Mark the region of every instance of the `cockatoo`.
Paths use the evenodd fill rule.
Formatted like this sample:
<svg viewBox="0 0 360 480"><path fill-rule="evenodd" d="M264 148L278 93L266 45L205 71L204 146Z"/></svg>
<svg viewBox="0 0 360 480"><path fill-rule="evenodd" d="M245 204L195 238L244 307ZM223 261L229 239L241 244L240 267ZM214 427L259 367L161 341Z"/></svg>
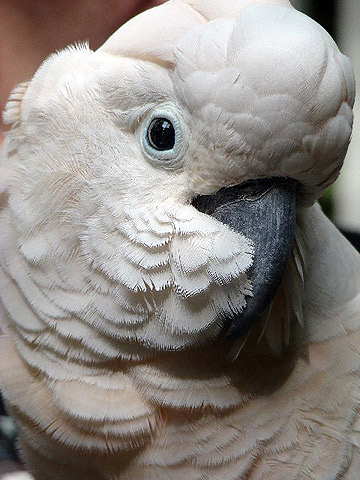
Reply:
<svg viewBox="0 0 360 480"><path fill-rule="evenodd" d="M13 127L7 137L2 165L1 254L1 313L4 333L1 340L1 386L9 409L18 422L21 452L35 480L336 480L358 480L360 473L359 369L360 365L360 256L324 216L315 200L337 176L350 140L355 86L350 63L323 29L284 0L172 0L131 20L94 53L85 44L63 50L47 59L30 82L14 88L3 118Z"/></svg>

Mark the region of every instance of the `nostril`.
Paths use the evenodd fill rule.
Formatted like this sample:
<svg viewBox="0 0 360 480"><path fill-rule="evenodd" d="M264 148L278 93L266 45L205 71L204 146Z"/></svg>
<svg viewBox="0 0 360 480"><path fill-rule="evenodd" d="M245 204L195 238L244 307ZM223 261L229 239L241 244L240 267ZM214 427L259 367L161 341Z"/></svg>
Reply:
<svg viewBox="0 0 360 480"><path fill-rule="evenodd" d="M247 202L256 201L269 190L283 184L291 185L297 192L298 188L298 181L283 177L269 177L249 180L237 185L223 188L213 194L207 195L201 195L192 199L192 205L201 212L212 215L217 208L224 204L228 204L233 201L239 202L239 200Z"/></svg>

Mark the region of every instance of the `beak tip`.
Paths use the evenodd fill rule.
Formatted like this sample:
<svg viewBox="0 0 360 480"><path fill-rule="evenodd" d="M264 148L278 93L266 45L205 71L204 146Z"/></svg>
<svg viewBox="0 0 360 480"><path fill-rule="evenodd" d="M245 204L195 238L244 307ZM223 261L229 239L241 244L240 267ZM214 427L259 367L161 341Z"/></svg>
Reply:
<svg viewBox="0 0 360 480"><path fill-rule="evenodd" d="M248 333L251 327L256 324L261 315L257 315L252 312L249 312L245 310L237 315L231 319L231 323L226 334L226 338L229 340L234 340Z"/></svg>

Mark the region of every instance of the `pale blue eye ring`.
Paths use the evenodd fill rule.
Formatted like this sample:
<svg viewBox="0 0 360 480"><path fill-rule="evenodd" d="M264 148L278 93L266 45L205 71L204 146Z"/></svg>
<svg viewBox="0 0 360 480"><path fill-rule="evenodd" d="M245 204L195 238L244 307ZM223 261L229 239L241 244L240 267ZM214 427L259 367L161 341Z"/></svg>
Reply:
<svg viewBox="0 0 360 480"><path fill-rule="evenodd" d="M162 105L153 110L147 117L140 127L140 142L144 156L149 162L158 167L174 170L182 167L185 148L184 133L185 123L180 113L174 107L166 105Z"/></svg>

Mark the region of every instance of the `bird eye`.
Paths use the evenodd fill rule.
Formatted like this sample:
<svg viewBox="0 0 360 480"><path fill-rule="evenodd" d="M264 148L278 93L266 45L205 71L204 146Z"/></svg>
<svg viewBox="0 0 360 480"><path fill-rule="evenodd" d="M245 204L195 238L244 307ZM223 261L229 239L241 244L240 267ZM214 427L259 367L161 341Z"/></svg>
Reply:
<svg viewBox="0 0 360 480"><path fill-rule="evenodd" d="M147 139L150 145L157 150L162 151L170 150L174 147L175 143L175 130L173 124L168 119L164 118L154 118L148 128L147 135Z"/></svg>
<svg viewBox="0 0 360 480"><path fill-rule="evenodd" d="M185 148L184 133L185 124L181 115L172 105L164 105L152 111L140 128L140 141L143 152L147 160L155 166L167 169L176 169L181 166Z"/></svg>

